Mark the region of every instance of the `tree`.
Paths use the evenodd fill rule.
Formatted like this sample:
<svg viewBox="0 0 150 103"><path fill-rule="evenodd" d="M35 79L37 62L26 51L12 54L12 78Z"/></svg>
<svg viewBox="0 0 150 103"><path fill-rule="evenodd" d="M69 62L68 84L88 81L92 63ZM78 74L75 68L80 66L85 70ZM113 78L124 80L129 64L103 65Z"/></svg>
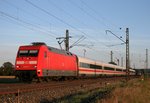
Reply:
<svg viewBox="0 0 150 103"><path fill-rule="evenodd" d="M8 75L6 76L14 75L14 68L13 64L9 62L6 62L1 66L0 71L0 75Z"/></svg>
<svg viewBox="0 0 150 103"><path fill-rule="evenodd" d="M0 76L4 75L3 74L3 67L0 67Z"/></svg>

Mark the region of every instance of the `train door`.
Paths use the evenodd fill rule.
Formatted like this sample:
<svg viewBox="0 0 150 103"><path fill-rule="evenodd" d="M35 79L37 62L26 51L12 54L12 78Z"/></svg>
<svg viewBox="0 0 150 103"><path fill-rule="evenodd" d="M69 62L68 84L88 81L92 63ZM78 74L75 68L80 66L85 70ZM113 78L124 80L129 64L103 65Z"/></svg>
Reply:
<svg viewBox="0 0 150 103"><path fill-rule="evenodd" d="M44 62L45 66L44 65L45 69L49 70L48 69L48 63L49 65L48 60L48 58L47 51L44 51L44 58L45 64Z"/></svg>

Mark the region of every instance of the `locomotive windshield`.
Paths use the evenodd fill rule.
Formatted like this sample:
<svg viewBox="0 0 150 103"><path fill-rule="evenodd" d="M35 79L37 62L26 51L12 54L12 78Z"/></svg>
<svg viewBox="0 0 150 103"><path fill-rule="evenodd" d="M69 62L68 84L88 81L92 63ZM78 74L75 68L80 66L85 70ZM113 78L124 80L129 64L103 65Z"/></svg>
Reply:
<svg viewBox="0 0 150 103"><path fill-rule="evenodd" d="M38 55L38 50L20 50L18 54L18 57L37 57Z"/></svg>

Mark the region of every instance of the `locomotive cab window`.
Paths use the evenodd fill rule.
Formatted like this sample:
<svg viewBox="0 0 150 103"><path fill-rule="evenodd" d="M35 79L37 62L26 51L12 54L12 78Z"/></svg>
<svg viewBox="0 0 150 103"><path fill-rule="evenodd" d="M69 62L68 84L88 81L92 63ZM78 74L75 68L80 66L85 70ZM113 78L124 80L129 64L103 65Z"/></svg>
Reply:
<svg viewBox="0 0 150 103"><path fill-rule="evenodd" d="M38 56L38 50L29 50L29 56L34 57Z"/></svg>
<svg viewBox="0 0 150 103"><path fill-rule="evenodd" d="M37 57L38 55L38 50L20 50L18 53L18 57Z"/></svg>
<svg viewBox="0 0 150 103"><path fill-rule="evenodd" d="M28 55L28 50L20 50L18 53L19 58L20 57L24 57Z"/></svg>

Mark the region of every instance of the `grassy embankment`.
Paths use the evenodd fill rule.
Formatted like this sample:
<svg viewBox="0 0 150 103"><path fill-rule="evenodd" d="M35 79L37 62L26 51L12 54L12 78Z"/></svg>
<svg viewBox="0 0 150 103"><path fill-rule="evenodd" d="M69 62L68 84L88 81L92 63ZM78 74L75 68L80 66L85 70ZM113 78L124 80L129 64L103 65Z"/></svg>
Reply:
<svg viewBox="0 0 150 103"><path fill-rule="evenodd" d="M115 89L111 94L111 96L107 97L108 98L98 100L97 103L150 103L150 78L148 78L144 80L140 79L132 80L127 83L128 84L123 84Z"/></svg>
<svg viewBox="0 0 150 103"><path fill-rule="evenodd" d="M107 86L104 88L96 89L91 91L83 92L76 94L70 96L60 100L62 101L58 103L150 103L150 78L144 80L140 79L131 80L127 83L125 82L120 83L116 85L111 85Z"/></svg>
<svg viewBox="0 0 150 103"><path fill-rule="evenodd" d="M59 100L54 101L52 102L59 103L96 103L97 99L104 98L105 98L106 95L110 93L112 88L104 88L102 89L97 89L86 92L82 92L68 96L63 98Z"/></svg>
<svg viewBox="0 0 150 103"><path fill-rule="evenodd" d="M106 84L106 86L104 87L102 87L95 89L87 91L83 91L85 90L79 92L79 93L74 94L64 97L61 98L53 101L51 102L60 103L96 103L98 99L100 99L104 98L108 95L109 95L116 85L117 84L109 85L111 84Z"/></svg>

